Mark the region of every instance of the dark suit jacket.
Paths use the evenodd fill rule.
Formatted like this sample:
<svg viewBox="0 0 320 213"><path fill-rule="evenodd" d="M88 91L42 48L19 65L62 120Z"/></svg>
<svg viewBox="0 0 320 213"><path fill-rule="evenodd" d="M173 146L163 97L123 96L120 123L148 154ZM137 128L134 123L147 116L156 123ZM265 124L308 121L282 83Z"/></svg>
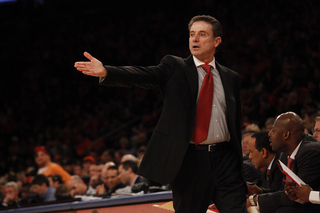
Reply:
<svg viewBox="0 0 320 213"><path fill-rule="evenodd" d="M148 144L148 146L138 172L142 176L148 179L159 183L166 184L172 182L176 176L181 166L193 132L197 100L198 84L198 74L192 56L185 59L173 56L165 56L158 66L143 67L133 66L119 67L105 66L108 71L108 75L101 84L109 86L117 86L130 87L135 85L147 89L159 89L163 97L164 104L162 114ZM235 162L242 168L241 138L240 105L240 78L238 74L231 70L216 63L222 82L224 89L227 108L226 113L227 122L231 138L230 142L232 147L239 154L239 161Z"/></svg>
<svg viewBox="0 0 320 213"><path fill-rule="evenodd" d="M139 176L138 176L134 183L134 184L143 183L147 183L149 185L150 184L149 180L143 177Z"/></svg>
<svg viewBox="0 0 320 213"><path fill-rule="evenodd" d="M274 192L283 189L284 185L283 178L284 180L285 176L281 171L278 165L278 161L279 157L280 159L286 166L287 162L287 155L284 153L277 153L272 163L269 175L269 181L267 178L267 167L265 168L264 169L262 173L262 182L261 189L262 189L264 193L270 192Z"/></svg>
<svg viewBox="0 0 320 213"><path fill-rule="evenodd" d="M313 136L308 135L305 136L297 153L295 159L293 166L293 172L299 176L304 182L310 185L315 191L319 191L320 187L320 143ZM307 211L309 209L316 209L320 211L320 205L308 203L301 205L291 200L285 195L284 191L277 191L279 192L268 193L259 195L258 200L260 208L260 213L271 213L282 207L294 207L303 209Z"/></svg>

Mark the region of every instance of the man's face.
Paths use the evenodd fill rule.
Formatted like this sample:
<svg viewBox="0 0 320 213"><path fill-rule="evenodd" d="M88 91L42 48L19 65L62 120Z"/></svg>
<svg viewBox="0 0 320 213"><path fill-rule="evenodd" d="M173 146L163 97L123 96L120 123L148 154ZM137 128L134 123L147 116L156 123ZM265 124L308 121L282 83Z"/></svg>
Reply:
<svg viewBox="0 0 320 213"><path fill-rule="evenodd" d="M18 190L14 190L16 189L12 186L7 186L4 191L5 191L5 196L9 198L10 201L16 201L18 198Z"/></svg>
<svg viewBox="0 0 320 213"><path fill-rule="evenodd" d="M280 125L281 123L276 120L274 124L269 132L270 142L271 142L272 150L276 152L286 152L287 148L287 146L284 140L283 135L285 130L283 126L284 125Z"/></svg>
<svg viewBox="0 0 320 213"><path fill-rule="evenodd" d="M251 135L247 135L243 137L242 142L242 153L248 156L249 155L249 151L248 144L250 139L252 135L250 134Z"/></svg>
<svg viewBox="0 0 320 213"><path fill-rule="evenodd" d="M191 54L201 61L207 63L211 62L213 60L216 49L216 47L220 44L221 40L221 37L215 37L214 39L212 25L204 21L199 21L194 23L193 24L190 29L189 42L189 47Z"/></svg>
<svg viewBox="0 0 320 213"><path fill-rule="evenodd" d="M45 165L49 160L50 162L50 156L47 154L41 151L39 151L36 156L35 159L36 164L41 167L45 166Z"/></svg>
<svg viewBox="0 0 320 213"><path fill-rule="evenodd" d="M316 121L314 128L313 136L318 140L320 140L320 121Z"/></svg>
<svg viewBox="0 0 320 213"><path fill-rule="evenodd" d="M91 166L90 164L89 171L89 175L92 176L96 175L97 173L97 165L93 164Z"/></svg>
<svg viewBox="0 0 320 213"><path fill-rule="evenodd" d="M256 138L250 138L248 145L249 149L249 159L250 157L252 164L256 167L254 168L258 169L262 168L261 164L263 159L262 152L257 150L255 146L256 140Z"/></svg>
<svg viewBox="0 0 320 213"><path fill-rule="evenodd" d="M81 166L77 165L75 167L74 165L73 171L74 175L78 175L81 176L81 172L82 172Z"/></svg>
<svg viewBox="0 0 320 213"><path fill-rule="evenodd" d="M104 166L104 164L100 164L96 166L96 175L100 178L101 177L101 173Z"/></svg>
<svg viewBox="0 0 320 213"><path fill-rule="evenodd" d="M42 185L34 184L32 186L32 192L35 193L39 194L40 197L42 197L42 195L46 192L47 188L46 184L44 182Z"/></svg>
<svg viewBox="0 0 320 213"><path fill-rule="evenodd" d="M119 173L119 178L123 184L130 184L129 175L129 169L127 170L124 169L122 165L120 165L118 169Z"/></svg>
<svg viewBox="0 0 320 213"><path fill-rule="evenodd" d="M118 171L114 169L109 169L108 171L107 169L106 180L106 186L107 184L108 188L112 188L111 189L117 186L120 182L119 176L118 175Z"/></svg>

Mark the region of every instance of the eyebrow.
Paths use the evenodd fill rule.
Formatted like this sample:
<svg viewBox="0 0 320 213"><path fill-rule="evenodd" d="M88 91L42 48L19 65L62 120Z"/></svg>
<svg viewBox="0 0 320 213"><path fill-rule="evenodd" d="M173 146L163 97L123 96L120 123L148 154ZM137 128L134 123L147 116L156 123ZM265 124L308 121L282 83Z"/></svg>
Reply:
<svg viewBox="0 0 320 213"><path fill-rule="evenodd" d="M198 31L192 30L194 31L190 31L190 33L193 32L202 32L207 33L207 31L203 30Z"/></svg>

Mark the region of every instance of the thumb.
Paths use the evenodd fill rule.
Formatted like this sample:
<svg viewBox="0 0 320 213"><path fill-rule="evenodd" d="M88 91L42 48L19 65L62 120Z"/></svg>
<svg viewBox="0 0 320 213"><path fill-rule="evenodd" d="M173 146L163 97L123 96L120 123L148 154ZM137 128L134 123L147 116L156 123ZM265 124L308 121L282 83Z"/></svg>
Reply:
<svg viewBox="0 0 320 213"><path fill-rule="evenodd" d="M89 52L84 52L84 56L91 61L95 58L88 53Z"/></svg>

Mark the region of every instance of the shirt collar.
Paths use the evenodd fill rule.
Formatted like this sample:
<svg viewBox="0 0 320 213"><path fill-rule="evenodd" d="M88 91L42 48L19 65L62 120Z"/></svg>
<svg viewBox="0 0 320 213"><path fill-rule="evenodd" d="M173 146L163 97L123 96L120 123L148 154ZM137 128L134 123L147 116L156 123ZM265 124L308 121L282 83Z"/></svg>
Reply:
<svg viewBox="0 0 320 213"><path fill-rule="evenodd" d="M297 153L302 142L302 140L301 140L297 147L295 149L290 156L290 159L291 157L294 161L295 159L295 157Z"/></svg>
<svg viewBox="0 0 320 213"><path fill-rule="evenodd" d="M205 63L199 60L194 56L193 57L194 62L196 66L197 67L198 67L204 64L205 64ZM215 60L215 56L212 61L209 63L207 64L211 65L214 69L216 69Z"/></svg>
<svg viewBox="0 0 320 213"><path fill-rule="evenodd" d="M267 169L270 170L271 170L272 165L275 158L275 156L270 163Z"/></svg>

